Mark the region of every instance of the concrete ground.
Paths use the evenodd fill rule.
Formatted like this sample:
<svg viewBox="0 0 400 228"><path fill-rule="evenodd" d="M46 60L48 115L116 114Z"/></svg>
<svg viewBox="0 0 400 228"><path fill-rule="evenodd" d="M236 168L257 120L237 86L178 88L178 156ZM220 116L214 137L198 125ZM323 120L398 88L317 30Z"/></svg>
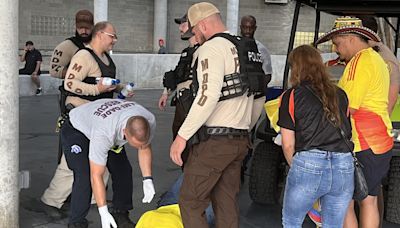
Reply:
<svg viewBox="0 0 400 228"><path fill-rule="evenodd" d="M54 228L65 227L69 219L53 219L44 213L38 203L41 195L47 187L54 173L56 166L58 139L57 133L55 133L55 124L58 114L57 96L53 95L21 97L20 102L20 164L20 170L29 170L31 177L30 188L20 190L20 228ZM156 196L150 204L142 204L141 199L143 195L141 176L138 165L136 150L128 147L128 155L134 170L134 192L133 196L134 208L131 212L131 218L136 222L145 211L155 209L158 197L170 187L181 172L179 167L172 163L169 157L169 149L171 142L171 126L174 108L169 107L163 112L158 109L157 105L161 90L141 90L136 93L134 100L143 105L156 115L157 123L157 130L152 144L153 148L153 172ZM239 195L240 215L240 227L247 228L276 227L281 227L281 209L280 205L268 206L253 204L248 195L248 178L247 176ZM93 206L90 210L88 218L91 228L101 228L100 218L97 211L97 207ZM303 227L315 227L307 218ZM396 225L385 222L384 228L400 227ZM110 188L107 199L111 199Z"/></svg>

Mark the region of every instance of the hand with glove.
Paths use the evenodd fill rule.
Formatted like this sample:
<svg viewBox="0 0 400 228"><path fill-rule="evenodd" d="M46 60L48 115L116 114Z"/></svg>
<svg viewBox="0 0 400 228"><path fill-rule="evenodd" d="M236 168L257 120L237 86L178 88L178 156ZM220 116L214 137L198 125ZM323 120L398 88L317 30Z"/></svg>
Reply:
<svg viewBox="0 0 400 228"><path fill-rule="evenodd" d="M102 228L110 228L110 225L113 228L117 228L117 225L112 215L109 213L107 205L106 205L98 208L99 213L101 217Z"/></svg>
<svg viewBox="0 0 400 228"><path fill-rule="evenodd" d="M150 177L145 177L143 181L143 188L144 196L142 200L143 203L150 203L152 200L155 194L155 190L152 178Z"/></svg>

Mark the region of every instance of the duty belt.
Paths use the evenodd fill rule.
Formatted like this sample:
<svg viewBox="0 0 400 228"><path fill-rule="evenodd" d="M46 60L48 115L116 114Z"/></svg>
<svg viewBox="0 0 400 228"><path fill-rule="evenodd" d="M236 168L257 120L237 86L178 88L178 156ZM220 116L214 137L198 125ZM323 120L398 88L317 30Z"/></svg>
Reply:
<svg viewBox="0 0 400 228"><path fill-rule="evenodd" d="M207 127L207 134L209 135L226 136L224 135L230 136L228 135L235 136L244 136L249 134L248 130L241 129L237 129L224 127Z"/></svg>

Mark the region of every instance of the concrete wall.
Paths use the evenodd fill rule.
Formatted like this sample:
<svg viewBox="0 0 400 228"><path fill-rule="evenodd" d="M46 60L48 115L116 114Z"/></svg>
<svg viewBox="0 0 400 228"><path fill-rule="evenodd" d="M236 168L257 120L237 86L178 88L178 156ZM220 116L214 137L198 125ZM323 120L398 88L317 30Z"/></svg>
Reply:
<svg viewBox="0 0 400 228"><path fill-rule="evenodd" d="M32 40L38 49L45 52L51 52L57 44L66 38L74 34L75 14L79 9L88 9L93 11L93 0L19 0L19 48L22 49L26 40ZM108 0L109 8L108 18L116 27L119 39L113 52L122 53L152 53L152 45L154 20L153 22L154 0ZM255 36L270 49L272 54L285 54L290 33L295 2L290 0L288 4L265 4L263 0L240 0L239 16L251 14L257 18L258 29ZM196 0L168 0L168 20L166 45L169 53L179 53L188 44L180 40L178 27L172 19L182 16L192 4L200 1ZM299 31L314 31L315 14L314 10L308 7L302 7L299 22ZM321 31L326 31L333 25L334 16L321 15ZM226 0L209 0L220 9L222 17L225 21L226 15Z"/></svg>
<svg viewBox="0 0 400 228"><path fill-rule="evenodd" d="M153 54L113 54L112 56L117 68L117 77L123 82L134 82L136 88L142 89L149 88L162 88L162 78L165 72L174 69L179 59L180 55L176 54L167 54L163 55ZM281 86L282 82L286 56L284 55L272 55L271 58L273 69L272 79L269 86ZM60 79L51 78L47 73L40 76L44 94L54 94L58 93L58 87L61 83ZM36 88L31 81L29 75L23 75L19 77L20 89L20 96L30 96L34 94ZM324 60L336 58L335 54L328 53L323 55Z"/></svg>

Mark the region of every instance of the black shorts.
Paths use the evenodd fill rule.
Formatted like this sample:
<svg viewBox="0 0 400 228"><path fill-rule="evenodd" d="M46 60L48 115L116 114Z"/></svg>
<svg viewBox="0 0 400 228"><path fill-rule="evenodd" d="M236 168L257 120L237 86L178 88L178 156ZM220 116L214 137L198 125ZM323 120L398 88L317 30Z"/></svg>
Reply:
<svg viewBox="0 0 400 228"><path fill-rule="evenodd" d="M390 167L390 163L392 156L392 150L389 151L383 154L374 154L371 149L367 149L356 153L356 156L359 162L364 166L363 171L368 187L368 195L375 196L379 195L383 178L387 176Z"/></svg>

